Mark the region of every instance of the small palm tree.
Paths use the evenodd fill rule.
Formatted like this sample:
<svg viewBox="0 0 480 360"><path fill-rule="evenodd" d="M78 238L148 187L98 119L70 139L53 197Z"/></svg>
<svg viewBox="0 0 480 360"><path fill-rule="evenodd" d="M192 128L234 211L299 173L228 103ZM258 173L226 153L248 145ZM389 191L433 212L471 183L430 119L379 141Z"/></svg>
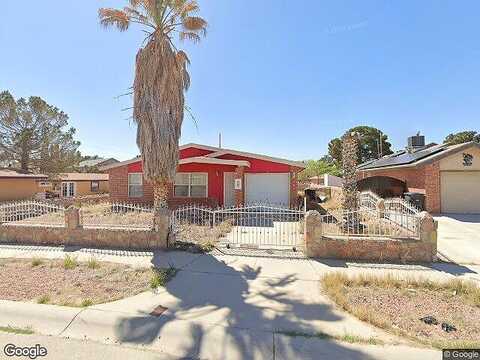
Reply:
<svg viewBox="0 0 480 360"><path fill-rule="evenodd" d="M200 17L194 15L200 11L196 0L129 0L127 6L122 9L100 8L99 13L100 23L106 27L114 26L121 31L127 31L132 24L138 24L146 34L144 42L145 46L139 49L136 58L136 68L133 90L134 96L133 117L138 126L137 131L137 144L141 152L145 178L153 183L154 191L154 206L156 214L167 208L168 190L168 183L174 179L178 161L178 146L184 114L184 92L189 89L190 79L187 69L189 62L187 54L175 46L174 37L178 35L179 41L188 40L197 43L206 34L207 22Z"/></svg>

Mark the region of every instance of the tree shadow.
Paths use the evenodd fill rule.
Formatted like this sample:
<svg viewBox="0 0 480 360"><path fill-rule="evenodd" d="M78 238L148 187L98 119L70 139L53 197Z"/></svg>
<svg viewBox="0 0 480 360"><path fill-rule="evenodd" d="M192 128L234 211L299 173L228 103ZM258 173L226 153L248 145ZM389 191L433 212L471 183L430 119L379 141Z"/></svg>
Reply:
<svg viewBox="0 0 480 360"><path fill-rule="evenodd" d="M298 346L299 337L318 336L317 329L314 324L319 321L333 323L340 321L341 317L333 312L331 305L315 301L315 293L310 293L313 281L299 280L295 274L288 274L273 278L262 276L262 268L246 265L235 268L211 255L202 255L202 261L208 261L208 268L217 267L221 272L208 272L181 270L173 280L167 284L166 291L172 299L169 304L160 304L169 308L159 318L145 314L135 317L126 317L120 320L116 329L119 342L158 346L164 351L182 357L205 358L289 358L317 358L311 354L305 353L305 346ZM331 354L341 354L342 358L357 359L371 359L367 354L335 341L329 341L324 343ZM159 264L159 259L153 258L152 263Z"/></svg>

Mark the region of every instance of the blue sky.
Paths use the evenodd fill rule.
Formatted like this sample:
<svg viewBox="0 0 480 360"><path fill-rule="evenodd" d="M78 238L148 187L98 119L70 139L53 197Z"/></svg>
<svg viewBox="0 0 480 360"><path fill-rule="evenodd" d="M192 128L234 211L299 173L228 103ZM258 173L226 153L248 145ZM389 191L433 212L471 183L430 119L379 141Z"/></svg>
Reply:
<svg viewBox="0 0 480 360"><path fill-rule="evenodd" d="M448 133L469 129L480 130L480 30L478 18L480 1L423 1L364 0L360 1L280 0L199 0L203 15L210 23L208 37L199 45L181 45L190 53L192 85L186 99L198 122L198 130L190 118L184 120L182 141L216 145L219 131L223 133L224 147L296 159L318 158L327 152L328 141L355 125L369 125L378 127L388 134L395 148L405 147L406 137L420 131L431 141L441 142ZM126 92L133 82L134 58L143 34L135 26L125 33L100 28L96 12L99 7L123 6L127 1L99 0L66 1L54 0L32 1L3 0L0 25L0 89L9 89L16 97L37 95L67 112L81 142L81 152L127 159L138 153L135 141L136 128L122 109L131 106L131 97L115 98Z"/></svg>

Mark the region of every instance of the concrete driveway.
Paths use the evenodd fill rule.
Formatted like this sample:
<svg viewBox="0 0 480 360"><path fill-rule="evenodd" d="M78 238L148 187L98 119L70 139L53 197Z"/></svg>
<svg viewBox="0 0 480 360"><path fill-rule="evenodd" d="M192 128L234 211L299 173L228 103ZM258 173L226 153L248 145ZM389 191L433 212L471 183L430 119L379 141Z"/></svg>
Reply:
<svg viewBox="0 0 480 360"><path fill-rule="evenodd" d="M445 214L435 218L438 222L438 251L440 259L461 264L480 264L480 215L449 215Z"/></svg>

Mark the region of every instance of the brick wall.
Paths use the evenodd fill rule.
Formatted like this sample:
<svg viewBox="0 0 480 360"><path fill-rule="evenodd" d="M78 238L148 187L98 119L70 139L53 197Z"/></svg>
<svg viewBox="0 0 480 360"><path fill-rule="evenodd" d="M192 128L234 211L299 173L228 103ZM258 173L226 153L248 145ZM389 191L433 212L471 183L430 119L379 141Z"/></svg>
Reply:
<svg viewBox="0 0 480 360"><path fill-rule="evenodd" d="M394 178L399 180L404 181L409 189L425 189L425 168L414 168L394 169L390 169L374 171L365 171L359 172L359 178L362 179L369 177L378 176L385 176Z"/></svg>
<svg viewBox="0 0 480 360"><path fill-rule="evenodd" d="M435 213L441 213L441 191L440 170L440 166L438 162L436 162L425 166L425 182L426 204L426 208L428 212Z"/></svg>
<svg viewBox="0 0 480 360"><path fill-rule="evenodd" d="M237 166L235 170L234 177L236 180L239 179L241 180L241 189L235 189L235 205L238 206L243 206L243 205L245 201L245 183L244 170L245 170L243 166Z"/></svg>
<svg viewBox="0 0 480 360"><path fill-rule="evenodd" d="M108 170L109 175L110 189L110 199L114 201L136 203L153 204L153 186L149 183L144 182L143 189L143 197L128 197L128 165L118 167Z"/></svg>

